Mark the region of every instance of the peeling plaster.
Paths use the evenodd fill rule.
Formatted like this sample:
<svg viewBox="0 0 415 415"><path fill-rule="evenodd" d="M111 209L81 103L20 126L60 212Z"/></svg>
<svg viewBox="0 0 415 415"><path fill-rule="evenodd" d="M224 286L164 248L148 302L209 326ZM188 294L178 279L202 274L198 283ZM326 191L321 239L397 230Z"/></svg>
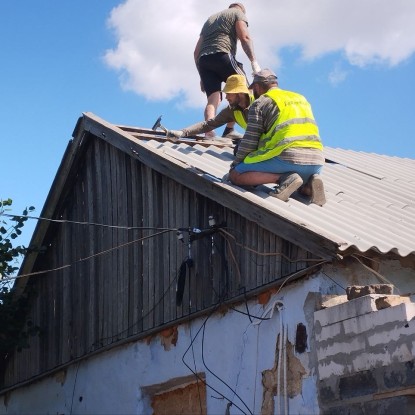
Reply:
<svg viewBox="0 0 415 415"><path fill-rule="evenodd" d="M177 326L173 327L171 327L164 330L160 332L160 341L165 351L169 351L170 350L172 346L176 346L178 339L178 333Z"/></svg>
<svg viewBox="0 0 415 415"><path fill-rule="evenodd" d="M278 379L277 379L279 360L278 362L279 350L279 335L278 335L275 352L275 359L273 368L262 372L263 400L261 410L261 415L274 415L275 404L274 397L278 395ZM291 342L287 341L284 348L287 354L287 394L290 399L302 393L302 385L303 377L307 375L307 371L303 366L301 362L294 354L294 347ZM281 367L281 373L284 371Z"/></svg>

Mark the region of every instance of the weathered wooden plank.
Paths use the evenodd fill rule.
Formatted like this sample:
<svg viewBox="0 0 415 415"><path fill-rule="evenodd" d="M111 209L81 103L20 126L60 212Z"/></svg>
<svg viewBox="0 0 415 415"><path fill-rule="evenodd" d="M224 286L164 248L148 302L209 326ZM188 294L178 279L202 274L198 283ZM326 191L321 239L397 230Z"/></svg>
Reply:
<svg viewBox="0 0 415 415"><path fill-rule="evenodd" d="M163 246L163 235L158 235L151 238L153 245L152 254L154 285L154 301L153 305L154 309L154 325L159 327L163 322L163 303L162 299L163 295L163 270L161 258L163 258L165 254ZM154 219L153 226L156 228L150 232L156 235L163 226L163 213L162 184L161 175L153 171L151 176L153 191L153 201Z"/></svg>
<svg viewBox="0 0 415 415"><path fill-rule="evenodd" d="M113 283L112 285L113 273L113 256L111 252L103 255L103 296L103 335L102 337L104 345L112 343L112 335L113 319L112 310L113 304L112 299ZM106 167L102 169L102 183L104 192L101 195L101 202L105 208L103 219L103 224L112 225L112 189L111 185L112 181L111 168L110 147L106 145L102 146L101 159L101 165ZM113 230L106 227L103 240L103 246L104 250L110 249L113 245Z"/></svg>
<svg viewBox="0 0 415 415"><path fill-rule="evenodd" d="M183 249L184 243L178 239L177 231L169 234L171 253L168 264L166 279L168 279L169 289L166 298L169 309L169 318L172 320L176 318L177 311L176 302L176 294L177 272L183 256ZM181 187L174 181L168 178L166 178L168 189L169 206L168 213L169 227L178 229L182 226L183 216L183 201L181 197Z"/></svg>
<svg viewBox="0 0 415 415"><path fill-rule="evenodd" d="M168 288L170 284L170 279L169 277L170 271L169 267L171 254L170 249L172 241L170 233L167 233L162 236L162 256L164 260L161 261L160 268L161 293L162 297L160 300L160 307L162 310L162 320L165 322L170 321L170 309L168 299ZM162 208L161 223L162 227L168 228L169 226L170 202L168 188L169 190L169 179L163 176L161 178L161 204Z"/></svg>
<svg viewBox="0 0 415 415"><path fill-rule="evenodd" d="M111 326L110 330L111 342L118 340L118 329L120 322L118 318L119 312L119 292L118 281L120 277L119 274L119 250L115 249L119 244L119 233L117 229L112 228L112 242L110 246L112 249L109 255L112 261L110 271L110 293L109 293L111 308ZM110 226L116 226L118 218L118 210L119 182L118 173L119 175L117 160L118 153L116 148L110 146L109 150L111 175L110 181L111 197L111 218L109 222Z"/></svg>
<svg viewBox="0 0 415 415"><path fill-rule="evenodd" d="M107 144L98 140L94 140L94 171L95 189L94 193L95 213L95 222L101 224L106 224L106 210L103 195L108 194L108 188L105 179L105 163L102 159L105 153L103 149ZM106 257L100 255L97 259L97 264L95 270L97 274L95 280L96 315L95 330L94 349L100 347L106 334L105 327L106 308L104 303L105 299L105 265L107 261ZM102 226L98 226L94 228L96 240L96 252L99 253L105 249L105 240L108 230Z"/></svg>
<svg viewBox="0 0 415 415"><path fill-rule="evenodd" d="M153 241L149 236L152 232L147 230L143 233L146 238L143 243L143 312L144 310L143 326L143 330L153 327L154 323L154 315L153 311L154 299L154 278L152 265L153 263ZM151 180L152 171L148 167L143 165L142 168L143 192L142 196L143 208L143 226L148 228L153 226L153 188Z"/></svg>
<svg viewBox="0 0 415 415"><path fill-rule="evenodd" d="M143 272L142 249L141 241L131 245L133 259L130 263L130 287L132 287L130 294L129 324L132 328L131 332L135 334L143 330L142 322L143 308ZM140 170L140 163L132 158L130 162L131 170L131 209L132 225L136 227L141 227L143 219L142 188L142 184ZM143 230L137 230L132 233L134 241L143 238Z"/></svg>
<svg viewBox="0 0 415 415"><path fill-rule="evenodd" d="M81 317L83 288L81 282L84 275L83 264L80 262L76 262L74 272L71 279L72 289L73 294L72 299L72 334L74 342L74 357L77 358L82 354L81 345L82 328L81 323ZM79 227L72 227L72 247L74 254L73 261L77 261L82 258L83 248L83 238L79 231ZM72 208L74 213L72 219L75 221L82 221L82 211L83 207L82 198L82 182L77 181L75 191L75 202Z"/></svg>
<svg viewBox="0 0 415 415"><path fill-rule="evenodd" d="M71 303L71 276L73 272L72 268L66 268L58 272L59 277L62 278L62 304L61 308L62 320L62 337L60 342L62 354L62 361L67 363L71 358L71 348L72 344L71 325L72 304ZM61 257L62 259L62 265L66 266L72 263L71 235L70 228L65 224L61 229L60 249L62 253ZM67 219L67 212L63 212L62 219Z"/></svg>
<svg viewBox="0 0 415 415"><path fill-rule="evenodd" d="M97 271L97 265L98 259L92 256L98 253L98 249L96 235L96 227L91 225L84 225L82 234L85 234L88 242L88 249L84 255L92 258L87 261L87 271L85 277L85 282L87 286L85 292L85 319L87 322L84 335L85 335L84 344L87 352L93 349L93 345L96 341L95 337L96 333L96 316L97 312L96 299ZM85 218L87 223L95 223L97 216L96 196L98 188L96 172L95 161L96 152L95 148L96 144L96 140L92 140L88 149L85 167Z"/></svg>
<svg viewBox="0 0 415 415"><path fill-rule="evenodd" d="M126 270L128 261L128 248L126 244L128 240L128 231L124 229L118 229L118 243L120 247L117 251L118 259L117 274L118 296L117 294L118 308L118 321L117 334L119 338L125 338L128 330L128 278ZM117 207L118 205L116 224L123 227L128 226L127 197L126 172L126 156L124 153L117 151L117 179L118 195L116 201Z"/></svg>

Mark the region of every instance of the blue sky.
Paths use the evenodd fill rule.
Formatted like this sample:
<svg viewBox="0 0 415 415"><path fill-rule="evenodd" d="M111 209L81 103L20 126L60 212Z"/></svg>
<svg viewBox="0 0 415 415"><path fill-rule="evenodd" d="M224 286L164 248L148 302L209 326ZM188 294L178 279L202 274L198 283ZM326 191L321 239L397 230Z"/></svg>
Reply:
<svg viewBox="0 0 415 415"><path fill-rule="evenodd" d="M193 50L202 24L209 15L227 7L230 1L171 0L73 0L62 2L54 0L4 0L0 7L0 37L2 41L0 89L0 107L2 180L0 198L13 198L13 213L19 214L25 206L34 205L39 216L78 117L84 112L89 111L111 123L150 128L160 114L166 128L179 129L202 119L205 96L200 92L198 78L193 61ZM325 146L404 157L415 158L413 100L415 93L415 2L411 0L313 0L291 0L288 4L272 0L245 0L247 15L257 57L261 67L269 67L278 73L281 88L296 91L305 95L311 102ZM30 220L19 243L28 244L36 222ZM239 46L237 58L244 64L250 79L250 65Z"/></svg>

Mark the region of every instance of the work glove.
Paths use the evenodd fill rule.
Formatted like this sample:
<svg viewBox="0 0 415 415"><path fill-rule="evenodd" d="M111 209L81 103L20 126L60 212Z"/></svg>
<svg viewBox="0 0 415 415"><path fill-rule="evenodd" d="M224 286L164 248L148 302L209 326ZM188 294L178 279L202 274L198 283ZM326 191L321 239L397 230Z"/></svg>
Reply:
<svg viewBox="0 0 415 415"><path fill-rule="evenodd" d="M180 139L181 138L184 136L184 131L182 130L169 130L167 135L169 136L167 137L172 137Z"/></svg>
<svg viewBox="0 0 415 415"><path fill-rule="evenodd" d="M253 75L254 75L260 71L261 69L261 68L256 60L255 60L251 62L252 72L253 70Z"/></svg>

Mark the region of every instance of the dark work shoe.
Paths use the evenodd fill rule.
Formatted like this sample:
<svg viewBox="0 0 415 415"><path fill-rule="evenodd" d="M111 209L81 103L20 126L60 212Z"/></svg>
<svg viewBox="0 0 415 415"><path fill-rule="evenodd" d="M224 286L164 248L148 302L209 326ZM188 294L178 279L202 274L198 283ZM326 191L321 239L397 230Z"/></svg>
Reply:
<svg viewBox="0 0 415 415"><path fill-rule="evenodd" d="M310 202L318 205L322 206L326 203L325 192L323 182L321 176L317 174L313 174L309 179L306 184L305 184L298 189L299 193L303 196L309 198Z"/></svg>
<svg viewBox="0 0 415 415"><path fill-rule="evenodd" d="M303 181L300 176L296 173L286 173L281 175L278 184L269 194L270 195L279 199L286 202L289 198L303 183Z"/></svg>

